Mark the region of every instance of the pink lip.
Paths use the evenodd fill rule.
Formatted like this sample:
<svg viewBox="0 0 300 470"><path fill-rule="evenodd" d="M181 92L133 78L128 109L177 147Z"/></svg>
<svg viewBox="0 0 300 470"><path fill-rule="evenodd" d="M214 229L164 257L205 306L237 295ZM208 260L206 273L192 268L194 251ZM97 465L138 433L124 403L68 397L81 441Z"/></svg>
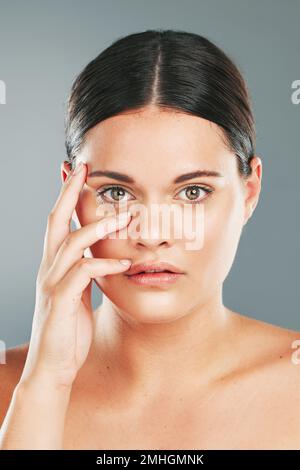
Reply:
<svg viewBox="0 0 300 470"><path fill-rule="evenodd" d="M159 286L164 285L171 284L175 282L183 275L183 273L163 272L158 272L156 273L144 273L128 275L127 276L128 279L136 284L141 285L155 285Z"/></svg>
<svg viewBox="0 0 300 470"><path fill-rule="evenodd" d="M125 274L129 276L137 274L143 271L153 270L168 271L172 271L170 272L175 273L182 274L183 273L180 269L173 265L169 263L165 262L159 262L155 263L151 262L146 262L142 263L134 264Z"/></svg>

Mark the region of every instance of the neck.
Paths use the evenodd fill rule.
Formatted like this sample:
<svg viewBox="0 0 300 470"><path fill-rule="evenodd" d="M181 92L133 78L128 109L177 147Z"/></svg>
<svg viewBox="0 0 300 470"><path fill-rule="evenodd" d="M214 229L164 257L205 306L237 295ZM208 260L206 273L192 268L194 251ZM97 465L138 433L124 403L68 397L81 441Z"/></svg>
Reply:
<svg viewBox="0 0 300 470"><path fill-rule="evenodd" d="M180 382L187 384L188 380L193 384L206 385L224 374L224 367L229 350L232 354L232 342L236 331L237 317L221 303L222 293L219 292L202 305L198 305L180 318L173 321L160 323L144 323L130 321L130 314L119 310L104 294L103 302L95 313L95 337L91 350L91 357L95 359L98 367L116 384L131 391L150 390L160 390L165 384L169 387L173 384L177 387Z"/></svg>

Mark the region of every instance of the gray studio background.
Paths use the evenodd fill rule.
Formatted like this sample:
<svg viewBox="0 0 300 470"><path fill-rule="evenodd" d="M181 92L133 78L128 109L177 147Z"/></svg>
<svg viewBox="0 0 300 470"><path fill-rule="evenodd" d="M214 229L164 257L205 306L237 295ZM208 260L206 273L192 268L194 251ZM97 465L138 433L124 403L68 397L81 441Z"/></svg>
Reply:
<svg viewBox="0 0 300 470"><path fill-rule="evenodd" d="M260 0L204 0L98 1L94 0L76 1L8 1L0 0L0 78L6 85L6 103L0 105L1 205L1 283L0 338L9 348L29 340L35 296L35 280L41 258L47 216L58 195L61 184L60 175L60 163L65 158L63 126L65 102L72 81L83 67L114 40L126 34L152 28L174 28L202 34L215 42L236 61L247 81L252 99L257 129L257 153L263 160L263 185L260 201L254 215L245 228L234 264L224 286L224 304L246 315L289 328L300 330L299 261L299 180L300 166L299 143L300 104L292 104L292 82L300 79L300 1ZM93 303L95 307L101 302L101 296L93 289Z"/></svg>

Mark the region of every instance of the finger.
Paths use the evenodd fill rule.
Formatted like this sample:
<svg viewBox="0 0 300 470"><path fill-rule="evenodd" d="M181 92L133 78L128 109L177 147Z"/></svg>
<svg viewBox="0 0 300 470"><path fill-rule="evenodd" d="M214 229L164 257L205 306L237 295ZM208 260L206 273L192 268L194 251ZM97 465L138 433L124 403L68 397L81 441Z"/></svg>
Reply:
<svg viewBox="0 0 300 470"><path fill-rule="evenodd" d="M92 311L91 292L92 294L92 279L87 286L83 291L82 296L81 298L83 303L87 309L87 310Z"/></svg>
<svg viewBox="0 0 300 470"><path fill-rule="evenodd" d="M61 189L60 193L56 202L48 217L47 224L44 246L43 258L47 260L48 265L51 264L61 244L70 231L70 225L73 213L75 208L82 188L86 178L87 166L83 162L81 168L79 164L76 168L80 171L69 174Z"/></svg>
<svg viewBox="0 0 300 470"><path fill-rule="evenodd" d="M71 313L76 311L81 300L82 294L84 290L95 277L104 276L110 274L117 274L127 270L130 266L130 262L128 265L121 264L120 260L113 259L84 258L86 259L82 259L71 268L55 288L55 297L53 303L55 311L62 312L62 313L67 310Z"/></svg>
<svg viewBox="0 0 300 470"><path fill-rule="evenodd" d="M90 280L89 284L86 286L82 293L82 297L81 298L82 302L85 306L88 311L93 311L91 298L92 288L92 280ZM83 259L85 259L85 255L83 253L82 258Z"/></svg>
<svg viewBox="0 0 300 470"><path fill-rule="evenodd" d="M49 285L55 285L78 260L83 256L84 250L103 238L107 235L125 227L129 222L131 218L131 213L124 211L115 216L107 217L103 219L84 226L81 228L69 234L60 247L52 265L49 269L47 275L47 281Z"/></svg>

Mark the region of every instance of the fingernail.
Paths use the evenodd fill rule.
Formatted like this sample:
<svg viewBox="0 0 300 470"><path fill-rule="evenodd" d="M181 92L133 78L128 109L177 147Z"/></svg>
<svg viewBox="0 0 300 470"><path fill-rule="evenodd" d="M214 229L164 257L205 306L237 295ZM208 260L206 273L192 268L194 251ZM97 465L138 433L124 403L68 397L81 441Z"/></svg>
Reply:
<svg viewBox="0 0 300 470"><path fill-rule="evenodd" d="M126 265L128 265L132 263L132 260L128 259L123 259L119 260L121 264Z"/></svg>
<svg viewBox="0 0 300 470"><path fill-rule="evenodd" d="M74 174L78 174L81 170L82 172L83 167L83 163L81 160L76 166L74 170Z"/></svg>

